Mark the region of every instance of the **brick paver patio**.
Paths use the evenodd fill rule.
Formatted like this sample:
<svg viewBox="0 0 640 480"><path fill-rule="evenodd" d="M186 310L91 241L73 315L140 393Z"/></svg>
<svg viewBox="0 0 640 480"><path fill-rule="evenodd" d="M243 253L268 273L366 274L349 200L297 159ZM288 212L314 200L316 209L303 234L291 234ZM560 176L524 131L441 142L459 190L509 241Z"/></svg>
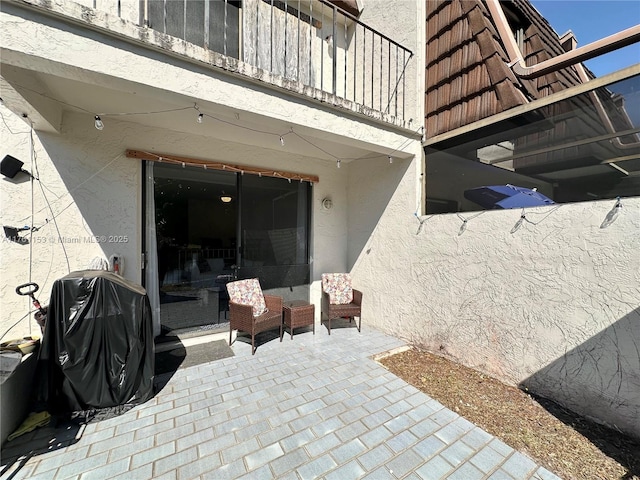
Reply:
<svg viewBox="0 0 640 480"><path fill-rule="evenodd" d="M404 342L368 327L365 323L361 334L354 328L334 328L330 337L324 328L296 334L293 340L273 340L260 344L254 357L249 344L239 340L232 347L236 356L186 368L157 378L163 386L153 399L116 417L79 426L67 425L36 430L4 445L0 479L60 480L147 479L304 479L321 478L329 480L370 479L532 479L547 480L559 478L386 370L372 358L376 355L405 346Z"/></svg>

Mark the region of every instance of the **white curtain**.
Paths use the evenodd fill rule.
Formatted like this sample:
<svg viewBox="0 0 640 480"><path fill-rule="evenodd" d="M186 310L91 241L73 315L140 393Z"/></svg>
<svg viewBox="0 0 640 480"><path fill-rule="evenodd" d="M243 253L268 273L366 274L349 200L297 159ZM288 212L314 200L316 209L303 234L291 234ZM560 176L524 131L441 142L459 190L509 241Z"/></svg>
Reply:
<svg viewBox="0 0 640 480"><path fill-rule="evenodd" d="M146 247L146 264L145 268L146 284L146 290L151 306L154 336L159 336L161 329L159 291L158 264L155 213L153 162L147 162L146 175L146 197L145 201L146 209L145 215Z"/></svg>

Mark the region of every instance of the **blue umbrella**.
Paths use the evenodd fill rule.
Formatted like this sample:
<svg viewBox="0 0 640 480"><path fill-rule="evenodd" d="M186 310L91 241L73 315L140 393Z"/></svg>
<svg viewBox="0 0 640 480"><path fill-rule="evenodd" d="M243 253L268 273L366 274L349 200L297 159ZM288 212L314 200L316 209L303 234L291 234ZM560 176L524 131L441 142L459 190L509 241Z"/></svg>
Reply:
<svg viewBox="0 0 640 480"><path fill-rule="evenodd" d="M507 184L507 185L484 186L464 191L464 197L469 200L487 209L504 209L528 207L541 206L554 204L555 202L542 194L533 189L515 186Z"/></svg>

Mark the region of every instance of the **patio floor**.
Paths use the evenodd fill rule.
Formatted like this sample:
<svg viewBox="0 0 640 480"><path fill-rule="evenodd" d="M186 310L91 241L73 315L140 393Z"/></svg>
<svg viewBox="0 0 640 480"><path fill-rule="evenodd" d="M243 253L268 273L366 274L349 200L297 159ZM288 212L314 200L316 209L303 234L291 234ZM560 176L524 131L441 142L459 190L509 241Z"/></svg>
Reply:
<svg viewBox="0 0 640 480"><path fill-rule="evenodd" d="M346 480L359 478L376 479L555 479L559 478L386 370L372 358L376 355L405 346L404 342L364 325L361 334L354 328L333 328L330 337L324 327L285 337L281 344L277 338L260 344L252 357L250 344L240 339L231 346L235 356L177 370L157 378L161 388L151 400L116 417L75 426L70 424L37 429L4 445L0 479L56 480L61 479L175 479L307 479L314 478Z"/></svg>

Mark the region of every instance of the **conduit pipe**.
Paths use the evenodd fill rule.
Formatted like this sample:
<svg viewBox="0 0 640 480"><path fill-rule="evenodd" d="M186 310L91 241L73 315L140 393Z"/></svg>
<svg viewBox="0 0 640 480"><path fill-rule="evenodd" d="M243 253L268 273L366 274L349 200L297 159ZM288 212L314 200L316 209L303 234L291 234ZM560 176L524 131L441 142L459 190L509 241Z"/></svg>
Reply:
<svg viewBox="0 0 640 480"><path fill-rule="evenodd" d="M601 120L610 133L615 133L616 131L600 99L595 91L591 91L589 94ZM622 143L618 136L610 141L618 148L623 149L638 148L640 142L637 140L633 142L625 144ZM588 82L589 80L583 65L580 63L576 65L576 69L581 80L584 83ZM631 126L634 123L627 117ZM637 139L639 135L632 135ZM625 115L626 111L624 111Z"/></svg>
<svg viewBox="0 0 640 480"><path fill-rule="evenodd" d="M599 40L544 61L532 66L526 66L522 55L514 37L499 0L485 0L501 39L506 49L510 61L509 65L517 76L527 79L535 78L595 57L632 44L640 41L640 24Z"/></svg>

